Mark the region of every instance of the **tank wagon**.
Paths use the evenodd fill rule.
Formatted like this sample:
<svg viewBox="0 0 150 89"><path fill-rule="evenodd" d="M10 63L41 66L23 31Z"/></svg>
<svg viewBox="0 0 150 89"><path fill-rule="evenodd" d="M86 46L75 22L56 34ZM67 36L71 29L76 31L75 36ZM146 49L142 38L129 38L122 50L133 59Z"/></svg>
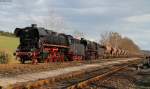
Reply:
<svg viewBox="0 0 150 89"><path fill-rule="evenodd" d="M20 38L20 43L17 48L15 53L13 54L19 59L21 63L24 63L29 60L32 61L33 64L44 62L60 62L67 61L82 60L86 60L102 58L117 57L119 57L119 52L121 53L120 51L118 52L119 49L114 48L110 46L103 46L95 42L87 40L83 38L79 39L74 38L73 36L62 33L58 33L51 30L48 30L44 28L39 27L38 28L36 24L32 24L32 26L23 28L16 28L14 32L15 35ZM128 54L123 53L126 55Z"/></svg>

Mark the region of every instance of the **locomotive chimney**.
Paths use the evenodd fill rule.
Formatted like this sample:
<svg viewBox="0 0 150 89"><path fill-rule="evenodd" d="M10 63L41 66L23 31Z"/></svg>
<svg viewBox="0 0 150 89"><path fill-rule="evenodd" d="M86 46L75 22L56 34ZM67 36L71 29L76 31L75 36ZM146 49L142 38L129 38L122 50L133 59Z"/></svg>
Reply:
<svg viewBox="0 0 150 89"><path fill-rule="evenodd" d="M36 28L37 26L37 24L31 24L31 27Z"/></svg>

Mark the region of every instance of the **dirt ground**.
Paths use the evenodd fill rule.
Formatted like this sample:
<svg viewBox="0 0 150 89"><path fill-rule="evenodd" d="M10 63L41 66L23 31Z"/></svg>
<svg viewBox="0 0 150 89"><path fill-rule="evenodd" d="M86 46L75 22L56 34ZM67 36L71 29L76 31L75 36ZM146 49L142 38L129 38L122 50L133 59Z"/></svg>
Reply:
<svg viewBox="0 0 150 89"><path fill-rule="evenodd" d="M19 64L13 65L15 64L0 65L0 79L1 77L0 83L1 85L5 85L14 84L20 81L21 82L33 81L34 79L34 81L39 79L40 78L48 78L51 74L51 78L52 76L56 76L63 73L68 73L72 71L72 72L74 71L78 71L83 69L87 69L96 67L101 66L101 67L106 66L112 64L117 64L129 61L130 60L136 60L134 59L116 59L112 60L96 60L92 61L72 62L58 63L42 64L44 63L36 65L28 64Z"/></svg>
<svg viewBox="0 0 150 89"><path fill-rule="evenodd" d="M40 63L36 65L28 64L0 64L0 78L1 76L4 77L9 77L22 74L32 73L36 73L44 71L53 70L61 68L76 66L79 66L85 64L99 63L103 63L109 61L109 62L119 60L127 60L125 59L115 58L117 59L104 59L94 60L90 61L92 60L86 61L78 61L66 62L58 63L60 62L54 63Z"/></svg>

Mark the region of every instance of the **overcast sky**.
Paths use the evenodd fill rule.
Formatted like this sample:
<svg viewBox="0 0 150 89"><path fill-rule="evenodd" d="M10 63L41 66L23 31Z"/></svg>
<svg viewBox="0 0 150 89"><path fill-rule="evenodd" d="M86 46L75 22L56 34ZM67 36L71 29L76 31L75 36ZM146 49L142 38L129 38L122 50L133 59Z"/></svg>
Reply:
<svg viewBox="0 0 150 89"><path fill-rule="evenodd" d="M124 36L126 36L134 40L136 44L138 44L141 48L142 49L149 49L150 51L150 45L149 47L150 41L150 8L150 0L7 0L4 2L5 0L0 0L0 30L4 30L6 31L13 32L16 27L23 27L28 26L32 23L36 23L39 25L37 26L42 26L49 29L67 33L72 34L76 31L79 31L84 33L86 38L93 40L97 40L96 41L100 39L100 34L104 32L113 31L118 32Z"/></svg>

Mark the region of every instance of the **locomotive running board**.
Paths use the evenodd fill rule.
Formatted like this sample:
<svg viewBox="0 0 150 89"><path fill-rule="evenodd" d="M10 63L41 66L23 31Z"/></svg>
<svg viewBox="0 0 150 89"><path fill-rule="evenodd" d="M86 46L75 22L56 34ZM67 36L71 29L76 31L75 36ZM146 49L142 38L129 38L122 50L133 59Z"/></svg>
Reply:
<svg viewBox="0 0 150 89"><path fill-rule="evenodd" d="M47 46L51 47L49 46L53 47L66 48L71 48L67 46L57 45L47 44L43 44L43 46Z"/></svg>

